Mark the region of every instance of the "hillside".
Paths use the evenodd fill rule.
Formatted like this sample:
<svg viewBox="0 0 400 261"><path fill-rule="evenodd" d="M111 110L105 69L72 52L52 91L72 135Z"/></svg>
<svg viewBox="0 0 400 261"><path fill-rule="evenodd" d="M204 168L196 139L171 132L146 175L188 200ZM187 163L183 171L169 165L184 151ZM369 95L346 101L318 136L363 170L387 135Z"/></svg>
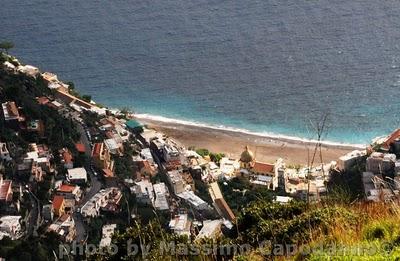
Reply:
<svg viewBox="0 0 400 261"><path fill-rule="evenodd" d="M50 233L42 227L37 230L37 234L31 233L14 241L7 237L0 241L0 257L5 257L9 260L70 260L74 259L103 260L284 260L400 260L400 209L396 201L388 203L373 203L364 201L361 184L361 172L365 171L365 166L358 166L350 172L339 172L332 176L327 195L321 201L308 203L301 201L293 200L285 204L273 202L273 197L282 193L261 188L252 188L248 181L237 178L220 182L224 196L236 215L232 228L224 230L221 236L215 239L205 238L198 239L174 233L168 228L168 219L172 214L159 212L152 208L147 208L148 216L139 211L137 216L131 215L130 206L140 210L142 206L125 193L122 200L125 204L117 214L105 214L84 224L88 229L87 242L99 242L101 235L100 228L110 220L117 220L118 227L110 242L115 249L100 249L89 251L83 256L76 256L72 253L64 253L65 248L73 249L75 241L66 241L56 234ZM53 177L65 175L65 162L61 162L58 151L65 148L71 151L77 167L87 167L88 158L77 150L76 143L80 142L82 137L78 129L78 123L52 107L41 105L38 101L38 97L54 98L55 94L47 85L41 76L31 77L24 74L11 74L3 65L0 69L0 99L2 103L12 101L20 106L26 121L41 121L45 131L41 134L17 131L7 126L1 120L0 131L0 141L13 145L12 155L15 160L28 152L29 144L43 143L55 154L51 161L59 172L48 173L44 181L32 182L18 176L14 165L17 161L10 163L2 162L0 172L3 178L11 180L21 186L36 187L33 191L39 195L38 208L48 203L51 199L50 194L55 190ZM116 183L125 192L130 190L123 185L122 180L132 174L134 166L132 158L138 155L138 137L131 137L124 145L124 154L112 156L116 163ZM28 194L32 191L26 191L21 202L21 207L31 214L33 200ZM104 119L97 115L82 113L85 123L91 127ZM198 182L196 192L208 202L212 201L207 194L208 184ZM0 53L0 63L9 62L16 66L20 64L11 57ZM102 186L107 187L107 177L101 177ZM158 173L152 180L163 181L163 177ZM187 207L189 213L194 212L191 207ZM90 187L85 183L84 189ZM182 211L183 203L178 211ZM66 182L63 176L61 181Z"/></svg>

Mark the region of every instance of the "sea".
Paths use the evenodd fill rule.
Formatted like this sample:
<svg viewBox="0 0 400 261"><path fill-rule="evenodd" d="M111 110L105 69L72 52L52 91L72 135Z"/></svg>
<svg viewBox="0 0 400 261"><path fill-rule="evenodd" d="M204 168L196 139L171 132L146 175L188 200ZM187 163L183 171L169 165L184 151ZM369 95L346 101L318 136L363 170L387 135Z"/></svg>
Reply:
<svg viewBox="0 0 400 261"><path fill-rule="evenodd" d="M193 125L199 125L265 135L310 139L316 139L318 123L326 116L322 139L327 142L346 144L366 144L374 137L387 134L400 126L400 3L395 0L230 0L111 0L0 0L0 39L13 41L16 47L10 52L23 62L57 74L61 80L74 82L77 90L83 94L91 95L94 101L112 108L130 108L140 117Z"/></svg>

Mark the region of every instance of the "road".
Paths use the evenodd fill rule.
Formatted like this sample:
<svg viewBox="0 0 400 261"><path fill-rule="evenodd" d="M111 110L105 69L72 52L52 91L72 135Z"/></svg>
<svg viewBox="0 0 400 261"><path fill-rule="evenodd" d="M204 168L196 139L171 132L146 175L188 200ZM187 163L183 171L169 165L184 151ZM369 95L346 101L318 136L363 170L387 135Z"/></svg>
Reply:
<svg viewBox="0 0 400 261"><path fill-rule="evenodd" d="M29 195L32 208L29 213L29 217L26 232L27 230L27 236L36 236L40 221L40 202L34 194L29 190L26 191L30 194Z"/></svg>
<svg viewBox="0 0 400 261"><path fill-rule="evenodd" d="M102 188L102 184L96 176L92 172L90 166L90 161L85 165L85 168L90 177L90 186L88 190L80 201L76 206L73 216L75 222L76 228L76 241L79 242L86 240L86 230L82 215L77 211L79 209L97 193ZM81 123L77 123L78 130L81 135L81 141L85 147L85 152L86 156L90 159L91 157L91 146L85 130Z"/></svg>

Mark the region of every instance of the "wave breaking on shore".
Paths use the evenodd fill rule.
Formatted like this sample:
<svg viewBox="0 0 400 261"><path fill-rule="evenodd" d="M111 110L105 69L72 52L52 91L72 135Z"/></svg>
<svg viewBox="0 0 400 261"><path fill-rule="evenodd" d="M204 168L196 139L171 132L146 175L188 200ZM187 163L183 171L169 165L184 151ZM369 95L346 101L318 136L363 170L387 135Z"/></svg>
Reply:
<svg viewBox="0 0 400 261"><path fill-rule="evenodd" d="M292 143L299 144L305 144L310 145L318 143L318 141L314 139L310 139L293 136L278 134L267 132L256 132L245 129L231 127L223 125L212 125L204 123L185 120L169 118L167 117L142 113L133 115L138 119L144 121L148 120L148 121L171 124L174 125L191 126L195 127L215 130L225 132L238 133L252 136L257 137L269 139L276 141ZM365 144L359 144L343 143L332 141L328 141L324 140L319 143L325 146L341 148L365 149L367 145Z"/></svg>

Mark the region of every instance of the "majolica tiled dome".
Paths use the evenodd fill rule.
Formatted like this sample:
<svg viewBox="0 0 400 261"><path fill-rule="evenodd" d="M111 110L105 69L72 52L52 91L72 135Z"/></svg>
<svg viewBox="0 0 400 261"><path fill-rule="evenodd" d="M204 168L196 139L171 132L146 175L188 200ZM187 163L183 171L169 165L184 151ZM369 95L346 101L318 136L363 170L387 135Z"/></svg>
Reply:
<svg viewBox="0 0 400 261"><path fill-rule="evenodd" d="M242 152L240 159L240 161L245 163L249 163L254 161L254 155L252 151L250 151L248 146L246 146L245 151Z"/></svg>

